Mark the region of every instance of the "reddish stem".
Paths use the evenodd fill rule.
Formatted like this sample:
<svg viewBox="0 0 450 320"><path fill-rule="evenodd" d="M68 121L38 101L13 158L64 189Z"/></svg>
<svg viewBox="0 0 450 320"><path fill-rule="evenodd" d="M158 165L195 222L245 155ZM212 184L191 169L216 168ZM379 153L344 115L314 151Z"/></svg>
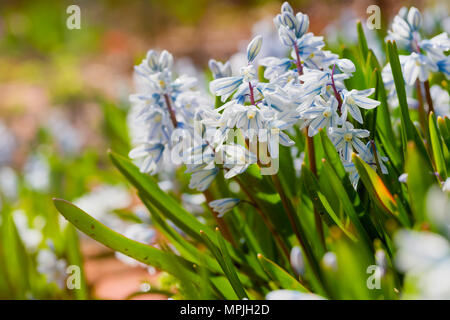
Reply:
<svg viewBox="0 0 450 320"><path fill-rule="evenodd" d="M176 116L171 104L170 98L167 93L165 94L164 95L165 103L166 103L171 120L172 124L173 124L174 128L177 128L177 121Z"/></svg>
<svg viewBox="0 0 450 320"><path fill-rule="evenodd" d="M338 102L338 111L339 115L341 115L341 111L342 103L343 103L342 98L338 92L335 85L334 76L335 69L335 65L334 63L331 75L332 86L334 94Z"/></svg>

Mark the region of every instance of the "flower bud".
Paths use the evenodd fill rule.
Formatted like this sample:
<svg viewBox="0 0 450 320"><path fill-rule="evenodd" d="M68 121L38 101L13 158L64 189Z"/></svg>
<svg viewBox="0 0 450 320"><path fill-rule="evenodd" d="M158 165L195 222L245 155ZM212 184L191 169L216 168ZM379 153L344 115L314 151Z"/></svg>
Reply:
<svg viewBox="0 0 450 320"><path fill-rule="evenodd" d="M169 69L172 67L173 61L173 57L168 51L164 50L161 54L159 60L159 65L161 69L161 71L165 69Z"/></svg>
<svg viewBox="0 0 450 320"><path fill-rule="evenodd" d="M302 37L307 31L309 27L309 19L308 15L298 12L296 16L297 23L296 34L298 38Z"/></svg>
<svg viewBox="0 0 450 320"><path fill-rule="evenodd" d="M296 18L292 13L288 12L283 12L281 16L282 24L288 28L291 29L296 30L298 25L298 22Z"/></svg>
<svg viewBox="0 0 450 320"><path fill-rule="evenodd" d="M247 59L249 63L253 62L253 61L256 57L260 51L262 44L262 36L260 35L258 35L250 42L247 48Z"/></svg>
<svg viewBox="0 0 450 320"><path fill-rule="evenodd" d="M304 272L305 265L303 257L301 248L297 246L296 246L292 248L290 255L290 261L291 265L294 270L298 275L302 275Z"/></svg>
<svg viewBox="0 0 450 320"><path fill-rule="evenodd" d="M347 74L355 72L356 68L354 64L351 60L347 59L343 58L345 59L338 59L336 63L339 68L342 72Z"/></svg>
<svg viewBox="0 0 450 320"><path fill-rule="evenodd" d="M153 50L149 50L146 57L148 67L152 70L155 72L158 66L157 55L155 51Z"/></svg>
<svg viewBox="0 0 450 320"><path fill-rule="evenodd" d="M281 25L278 31L279 31L279 35L281 42L285 45L289 47L292 47L296 42L296 37L293 31L282 25Z"/></svg>
<svg viewBox="0 0 450 320"><path fill-rule="evenodd" d="M287 1L283 3L281 7L281 12L289 12L293 14L294 13L293 9L290 4Z"/></svg>
<svg viewBox="0 0 450 320"><path fill-rule="evenodd" d="M420 11L415 7L411 7L409 11L407 16L407 20L413 30L418 30L420 27L422 19Z"/></svg>

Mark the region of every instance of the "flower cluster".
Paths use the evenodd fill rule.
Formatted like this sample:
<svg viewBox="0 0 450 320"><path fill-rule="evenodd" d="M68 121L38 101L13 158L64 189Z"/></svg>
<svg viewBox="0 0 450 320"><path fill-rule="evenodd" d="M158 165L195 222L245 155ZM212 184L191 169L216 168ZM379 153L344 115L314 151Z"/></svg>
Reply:
<svg viewBox="0 0 450 320"><path fill-rule="evenodd" d="M295 125L305 129L308 137L316 135L320 129L325 130L333 142L355 187L359 178L350 159L353 151L373 167L378 166L383 173L388 173L383 161L388 160L379 154L373 141L362 141L370 135L369 131L361 128L364 122L364 114L360 109L374 109L380 102L369 98L375 90L348 90L343 82L355 73L355 65L349 59L339 59L338 55L324 49L324 39L309 32L309 17L301 12L296 14L286 1L274 21L281 43L291 51L288 57L257 57L261 50L263 39L259 34L248 45L246 52L246 63L241 66L239 74L232 74L229 62L223 63L213 60L208 63L214 78L209 85L210 92L219 98L214 106L206 95L194 89L196 80L182 75L173 81L171 69L173 57L165 50L159 55L153 51L149 52L146 59L136 69L140 93L131 96L131 100L137 108L144 138L141 144L130 152L130 158L140 159L140 171L155 174L160 170L164 152L170 150L172 156L179 153L191 176L190 187L202 191L206 190L215 178L220 170L224 170L224 177L229 179L244 172L249 165L258 164L263 171L265 165L278 158L279 144L286 146L294 145L291 134ZM224 213L240 202L233 200L212 203L215 211ZM181 151L176 145L181 138L189 142Z"/></svg>
<svg viewBox="0 0 450 320"><path fill-rule="evenodd" d="M420 32L422 24L422 16L418 9L414 7L409 8L403 7L395 17L388 35L388 39L394 40L411 53L408 55L400 55L399 57L406 85L411 87L417 83L420 89L421 83L426 82L432 72L442 72L448 80L450 77L450 56L446 55L450 47L450 40L447 33L444 32L430 39L422 39ZM385 85L389 91L389 98L395 100L396 93L390 64L387 64L382 73ZM440 110L442 115L446 115L446 110Z"/></svg>

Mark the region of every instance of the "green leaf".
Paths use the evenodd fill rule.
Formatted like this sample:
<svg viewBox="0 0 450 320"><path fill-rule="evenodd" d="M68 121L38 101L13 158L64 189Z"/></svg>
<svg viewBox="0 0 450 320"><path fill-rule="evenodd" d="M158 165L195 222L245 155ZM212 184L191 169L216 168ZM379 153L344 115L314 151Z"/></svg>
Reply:
<svg viewBox="0 0 450 320"><path fill-rule="evenodd" d="M360 220L353 204L347 192L340 179L327 161L324 158L322 161L324 165L323 167L324 169L322 174L326 177L327 183L327 188L321 185L321 189L326 197L330 197L332 196L337 197L339 203L343 208L346 213L352 222L361 238L370 246L370 241L369 237ZM333 195L330 194L329 189L333 190Z"/></svg>
<svg viewBox="0 0 450 320"><path fill-rule="evenodd" d="M397 215L397 207L394 198L381 179L375 171L364 161L360 157L355 154L352 155L352 160L356 167L363 183L369 193L370 197L383 209L388 213L393 215Z"/></svg>
<svg viewBox="0 0 450 320"><path fill-rule="evenodd" d="M445 180L447 177L447 173L445 161L442 147L440 135L436 123L435 115L431 112L429 116L429 127L430 133L431 143L433 154L434 159L437 171L442 179Z"/></svg>
<svg viewBox="0 0 450 320"><path fill-rule="evenodd" d="M446 125L446 121L443 118L439 116L437 120L438 121L438 125L444 141L447 147L447 150L450 151L450 127L448 123Z"/></svg>
<svg viewBox="0 0 450 320"><path fill-rule="evenodd" d="M53 199L55 205L59 212L70 222L81 231L93 239L116 251L120 252L132 258L145 264L150 265L167 272L175 276L179 276L180 269L183 269L194 283L197 276L191 264L185 259L170 253L159 250L151 246L129 239L107 227L68 201L60 199Z"/></svg>
<svg viewBox="0 0 450 320"><path fill-rule="evenodd" d="M325 196L319 191L318 190L317 194L322 204L322 205L328 214L335 223L351 240L356 241L356 237L351 232L346 229L343 223L336 214L329 203Z"/></svg>
<svg viewBox="0 0 450 320"><path fill-rule="evenodd" d="M238 276L234 265L228 252L225 241L222 236L218 228L216 230L217 236L220 246L220 252L222 255L228 275L227 275L239 299L249 298L248 297L244 288Z"/></svg>
<svg viewBox="0 0 450 320"><path fill-rule="evenodd" d="M408 176L407 180L408 192L410 198L410 202L416 221L421 222L425 221L426 211L426 195L430 187L434 184L438 182L432 171L428 167L422 155L418 151L416 145L409 143L406 161L406 172Z"/></svg>
<svg viewBox="0 0 450 320"><path fill-rule="evenodd" d="M278 265L272 261L266 258L262 255L258 253L258 259L262 264L264 269L268 274L272 280L276 282L282 289L295 290L306 293L310 291L306 288L298 281Z"/></svg>
<svg viewBox="0 0 450 320"><path fill-rule="evenodd" d="M109 156L114 164L119 170L151 203L154 206L166 217L170 220L187 234L193 238L201 242L203 241L198 231L203 230L214 243L218 247L218 243L214 236L214 230L203 224L192 215L185 210L176 200L161 190L155 180L148 175L141 173L138 168L127 159L110 151ZM227 243L230 254L235 261L241 264L245 262L242 258L230 244Z"/></svg>
<svg viewBox="0 0 450 320"><path fill-rule="evenodd" d="M359 47L362 55L365 61L367 59L368 53L369 51L366 38L364 33L362 25L360 21L357 21L357 25L358 41Z"/></svg>

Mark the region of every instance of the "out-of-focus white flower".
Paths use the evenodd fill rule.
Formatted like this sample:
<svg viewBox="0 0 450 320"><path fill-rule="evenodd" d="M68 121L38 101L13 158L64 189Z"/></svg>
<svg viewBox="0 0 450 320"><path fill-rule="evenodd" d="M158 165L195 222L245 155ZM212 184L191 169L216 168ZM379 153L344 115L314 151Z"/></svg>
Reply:
<svg viewBox="0 0 450 320"><path fill-rule="evenodd" d="M328 268L334 271L336 271L338 267L337 257L335 253L333 252L326 252L323 257L322 260L323 265Z"/></svg>
<svg viewBox="0 0 450 320"><path fill-rule="evenodd" d="M12 216L17 230L20 238L26 248L30 252L35 252L41 243L43 239L43 235L41 231L42 228L38 229L30 226L29 220L26 214L23 210L19 209L12 212Z"/></svg>
<svg viewBox="0 0 450 320"><path fill-rule="evenodd" d="M269 300L325 300L325 298L321 297L321 296L310 293L303 293L298 291L292 290L277 290L269 292L266 296L266 299Z"/></svg>
<svg viewBox="0 0 450 320"><path fill-rule="evenodd" d="M448 91L443 89L443 88L438 85L433 85L430 89L430 94L432 98L433 102L434 109L436 116L445 117L450 117L450 99Z"/></svg>
<svg viewBox="0 0 450 320"><path fill-rule="evenodd" d="M406 288L414 287L413 293L408 291L403 293L403 298L408 299L450 299L450 244L448 240L439 235L428 232L421 232L405 230L401 230L396 235L394 239L398 249L395 262L398 269L405 273Z"/></svg>
<svg viewBox="0 0 450 320"><path fill-rule="evenodd" d="M428 217L438 230L450 238L450 200L449 196L450 188L450 177L445 182L441 191L438 187L434 186L429 190L427 196L426 201Z"/></svg>
<svg viewBox="0 0 450 320"><path fill-rule="evenodd" d="M70 154L75 154L79 152L81 148L83 143L83 139L82 135L68 120L63 113L58 112L54 112L50 114L48 119L47 124L53 137L63 152Z"/></svg>
<svg viewBox="0 0 450 320"><path fill-rule="evenodd" d="M47 160L40 154L29 157L24 167L24 176L26 184L32 189L43 192L47 191L50 186L50 168Z"/></svg>
<svg viewBox="0 0 450 320"><path fill-rule="evenodd" d="M121 186L102 185L96 188L89 193L84 195L78 199L74 200L74 204L84 211L87 212L95 218L108 225L111 220L111 216L109 215L113 210L127 208L131 203L131 196L125 187Z"/></svg>
<svg viewBox="0 0 450 320"><path fill-rule="evenodd" d="M400 175L398 179L399 182L403 183L407 183L408 174L406 173L404 173Z"/></svg>
<svg viewBox="0 0 450 320"><path fill-rule="evenodd" d="M206 199L203 193L194 194L182 193L181 198L183 206L186 210L192 214L201 213L205 212L204 211L203 204L205 203Z"/></svg>
<svg viewBox="0 0 450 320"><path fill-rule="evenodd" d="M4 125L2 121L0 121L0 166L5 165L10 163L12 156L16 146L15 138L12 132Z"/></svg>
<svg viewBox="0 0 450 320"><path fill-rule="evenodd" d="M305 270L305 264L302 251L300 247L298 246L294 246L291 251L290 254L290 261L291 265L295 272L299 275L303 275Z"/></svg>
<svg viewBox="0 0 450 320"><path fill-rule="evenodd" d="M46 278L48 283L54 282L61 288L65 287L64 286L66 275L66 268L67 264L64 259L58 259L54 252L49 249L43 249L38 252L37 257L37 271L42 274L44 274Z"/></svg>
<svg viewBox="0 0 450 320"><path fill-rule="evenodd" d="M18 180L17 175L13 169L9 167L1 167L0 170L0 191L6 198L10 200L14 200L17 198L18 188Z"/></svg>

